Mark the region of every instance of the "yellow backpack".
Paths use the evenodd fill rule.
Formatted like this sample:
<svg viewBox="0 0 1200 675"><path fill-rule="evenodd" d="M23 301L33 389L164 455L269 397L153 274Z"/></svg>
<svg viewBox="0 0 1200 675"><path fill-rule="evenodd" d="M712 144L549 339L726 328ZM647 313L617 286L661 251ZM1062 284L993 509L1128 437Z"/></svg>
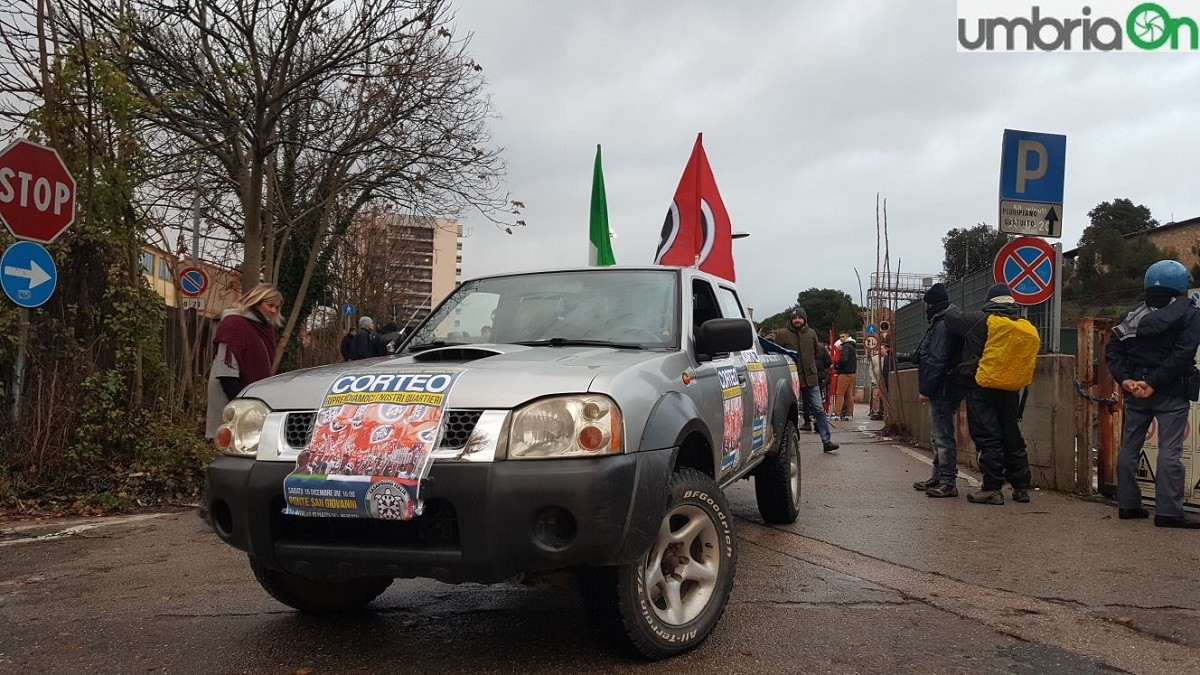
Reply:
<svg viewBox="0 0 1200 675"><path fill-rule="evenodd" d="M975 376L976 383L982 387L1016 391L1030 385L1033 380L1036 358L1040 350L1040 337L1036 328L1024 318L1014 319L993 314L987 316L987 336Z"/></svg>

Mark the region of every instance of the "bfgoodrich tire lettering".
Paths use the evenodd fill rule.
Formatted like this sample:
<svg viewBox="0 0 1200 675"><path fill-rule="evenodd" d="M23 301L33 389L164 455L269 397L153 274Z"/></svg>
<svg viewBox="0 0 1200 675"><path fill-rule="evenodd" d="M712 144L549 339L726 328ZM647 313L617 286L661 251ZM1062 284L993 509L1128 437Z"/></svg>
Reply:
<svg viewBox="0 0 1200 675"><path fill-rule="evenodd" d="M384 592L393 580L389 578L368 578L333 581L310 579L278 570L265 568L251 556L250 564L256 578L262 587L274 598L280 602L304 613L323 614L349 611L362 608Z"/></svg>
<svg viewBox="0 0 1200 675"><path fill-rule="evenodd" d="M778 448L765 457L762 464L755 470L754 486L758 508L765 522L772 524L788 524L796 521L799 513L801 468L798 439L798 431L794 422L788 419L781 430Z"/></svg>
<svg viewBox="0 0 1200 675"><path fill-rule="evenodd" d="M656 540L642 560L622 567L593 570L581 578L585 604L600 624L646 658L659 659L682 653L699 645L708 637L722 615L732 588L736 562L736 553L730 513L725 497L711 477L693 469L684 469L674 473L668 486L669 502Z"/></svg>

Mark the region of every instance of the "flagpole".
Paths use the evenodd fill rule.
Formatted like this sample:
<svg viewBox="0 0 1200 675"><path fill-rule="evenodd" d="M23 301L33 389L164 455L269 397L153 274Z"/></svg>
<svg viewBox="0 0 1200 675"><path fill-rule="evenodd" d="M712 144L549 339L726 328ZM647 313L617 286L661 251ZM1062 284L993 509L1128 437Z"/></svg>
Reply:
<svg viewBox="0 0 1200 675"><path fill-rule="evenodd" d="M694 179L695 183L695 188L694 192L696 201L695 208L695 213L703 215L702 204L703 200L702 195L702 171L696 171ZM693 267L698 268L700 261L700 254L703 244L703 228L696 228L693 234L693 245L696 253L694 260ZM693 154L695 157L698 149L700 152L699 156L703 156L702 137L702 132L698 132Z"/></svg>

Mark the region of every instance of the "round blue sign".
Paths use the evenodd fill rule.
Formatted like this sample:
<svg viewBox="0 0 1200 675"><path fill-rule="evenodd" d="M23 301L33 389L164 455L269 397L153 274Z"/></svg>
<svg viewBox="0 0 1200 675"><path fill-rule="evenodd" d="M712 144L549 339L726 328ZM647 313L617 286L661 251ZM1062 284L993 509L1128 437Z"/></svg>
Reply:
<svg viewBox="0 0 1200 675"><path fill-rule="evenodd" d="M51 296L56 288L57 278L57 271L52 257L42 245L28 241L20 241L9 247L0 259L0 282L9 298L20 307L33 308L44 304Z"/></svg>
<svg viewBox="0 0 1200 675"><path fill-rule="evenodd" d="M180 271L179 276L179 284L181 293L187 297L197 297L203 294L207 290L209 281L206 273L200 267L194 266L189 266Z"/></svg>
<svg viewBox="0 0 1200 675"><path fill-rule="evenodd" d="M343 305L342 310L343 314L348 316L354 314L355 309L353 304L347 303Z"/></svg>

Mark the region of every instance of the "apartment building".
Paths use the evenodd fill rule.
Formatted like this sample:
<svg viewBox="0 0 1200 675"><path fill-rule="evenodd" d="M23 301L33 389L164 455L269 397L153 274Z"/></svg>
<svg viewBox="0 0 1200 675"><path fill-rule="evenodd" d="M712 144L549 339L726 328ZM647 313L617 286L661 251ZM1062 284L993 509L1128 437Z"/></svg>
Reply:
<svg viewBox="0 0 1200 675"><path fill-rule="evenodd" d="M454 289L461 277L462 226L454 219L374 211L367 211L351 228L338 264L339 295L360 308L359 314L374 312L377 323L393 320L402 325L421 320Z"/></svg>

